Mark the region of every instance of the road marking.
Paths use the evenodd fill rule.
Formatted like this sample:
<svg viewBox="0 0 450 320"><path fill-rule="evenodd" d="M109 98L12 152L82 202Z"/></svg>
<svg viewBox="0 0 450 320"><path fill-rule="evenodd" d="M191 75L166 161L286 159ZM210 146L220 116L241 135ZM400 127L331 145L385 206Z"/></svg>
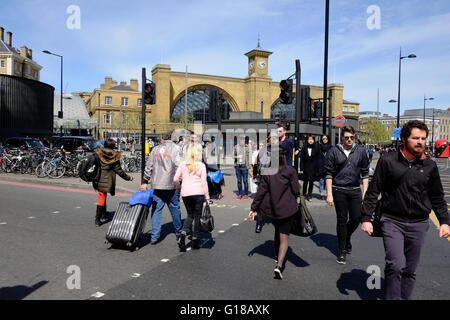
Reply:
<svg viewBox="0 0 450 320"><path fill-rule="evenodd" d="M218 208L222 208L226 207L226 205L217 205Z"/></svg>
<svg viewBox="0 0 450 320"><path fill-rule="evenodd" d="M29 219L35 219L35 217L34 216L30 216L30 217L27 218Z"/></svg>
<svg viewBox="0 0 450 320"><path fill-rule="evenodd" d="M165 263L171 260L169 259L162 259L161 262Z"/></svg>
<svg viewBox="0 0 450 320"><path fill-rule="evenodd" d="M433 210L430 215L430 218L436 227L438 231L439 229L440 231L440 224ZM449 241L450 243L450 237L446 239Z"/></svg>
<svg viewBox="0 0 450 320"><path fill-rule="evenodd" d="M76 209L80 209L82 207L77 206L79 207L75 207Z"/></svg>
<svg viewBox="0 0 450 320"><path fill-rule="evenodd" d="M232 226L239 226L239 224L235 223L236 224L232 224Z"/></svg>
<svg viewBox="0 0 450 320"><path fill-rule="evenodd" d="M55 211L53 212L52 213L56 214L61 212L59 211Z"/></svg>
<svg viewBox="0 0 450 320"><path fill-rule="evenodd" d="M238 206L234 205L230 207L233 209L237 207Z"/></svg>
<svg viewBox="0 0 450 320"><path fill-rule="evenodd" d="M137 278L141 276L142 275L138 273L134 273L130 276L133 278Z"/></svg>
<svg viewBox="0 0 450 320"><path fill-rule="evenodd" d="M226 231L222 230L219 230L218 233L224 233Z"/></svg>
<svg viewBox="0 0 450 320"><path fill-rule="evenodd" d="M1 222L0 225L6 225L8 223L4 222Z"/></svg>
<svg viewBox="0 0 450 320"><path fill-rule="evenodd" d="M6 181L0 180L0 184L10 185L24 187L31 188L35 188L49 190L54 190L59 191L76 193L91 194L97 194L97 192L95 191L86 190L70 188L58 187L47 186L34 184L30 184L15 182ZM116 193L115 195L119 197L130 197L132 193Z"/></svg>
<svg viewBox="0 0 450 320"><path fill-rule="evenodd" d="M92 295L90 296L96 298L100 298L104 296L106 294L99 292L97 292Z"/></svg>
<svg viewBox="0 0 450 320"><path fill-rule="evenodd" d="M189 247L185 250L187 251L191 251L192 249L193 248Z"/></svg>

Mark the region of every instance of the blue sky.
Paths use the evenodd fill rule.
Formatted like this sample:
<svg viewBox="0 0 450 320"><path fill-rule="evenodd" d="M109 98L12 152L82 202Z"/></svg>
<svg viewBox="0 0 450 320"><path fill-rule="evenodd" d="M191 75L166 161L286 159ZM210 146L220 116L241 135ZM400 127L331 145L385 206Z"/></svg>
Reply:
<svg viewBox="0 0 450 320"><path fill-rule="evenodd" d="M326 0L238 0L219 1L213 0L124 1L48 0L3 0L0 13L0 25L13 33L13 47L25 45L33 50L33 59L43 66L41 81L51 84L60 92L60 63L58 58L43 54L42 49L64 55L64 87L67 93L75 91L93 91L108 76L119 82L141 77L141 68L146 67L149 76L154 65L159 63L170 64L173 71L184 71L187 64L189 72L244 78L247 74L247 58L243 54L256 47L258 34L261 34L261 47L273 52L269 62L269 73L274 81L280 81L295 72L295 59L300 59L302 66L302 83L323 85L324 10ZM406 55L414 53L418 58L402 60L402 78L401 95L402 109L423 108L423 94L436 99L427 103L427 107L450 108L450 0L395 0L330 0L329 83L336 82L344 84L344 99L360 102L360 110L376 110L378 87L380 91L380 112L396 115L396 104L388 104L388 100L397 98L399 48ZM380 30L369 30L365 22L373 15L366 10L371 4L380 7ZM69 29L66 24L71 15L66 9L73 4L80 8L81 29Z"/></svg>

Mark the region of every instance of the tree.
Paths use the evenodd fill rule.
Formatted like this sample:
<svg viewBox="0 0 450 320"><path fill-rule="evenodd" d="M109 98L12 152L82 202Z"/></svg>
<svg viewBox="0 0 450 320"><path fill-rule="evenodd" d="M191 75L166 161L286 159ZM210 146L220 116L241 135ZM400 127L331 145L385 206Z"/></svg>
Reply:
<svg viewBox="0 0 450 320"><path fill-rule="evenodd" d="M192 114L182 114L178 120L177 118L175 122L183 125L183 128L188 128L188 126L192 124L194 120L194 118Z"/></svg>
<svg viewBox="0 0 450 320"><path fill-rule="evenodd" d="M366 122L366 127L365 131L369 134L366 141L367 143L381 145L387 142L389 142L389 133L386 126L385 126L380 122L375 119L369 119L367 123Z"/></svg>

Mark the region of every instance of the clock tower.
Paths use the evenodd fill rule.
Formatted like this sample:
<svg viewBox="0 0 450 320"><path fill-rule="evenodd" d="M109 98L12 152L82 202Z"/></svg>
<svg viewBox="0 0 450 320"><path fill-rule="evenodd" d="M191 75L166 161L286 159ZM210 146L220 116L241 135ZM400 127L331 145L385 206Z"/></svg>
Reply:
<svg viewBox="0 0 450 320"><path fill-rule="evenodd" d="M261 48L259 38L258 43L256 48L252 50L245 54L248 58L248 77L250 78L257 77L262 78L271 79L268 73L268 57L273 53L268 51Z"/></svg>

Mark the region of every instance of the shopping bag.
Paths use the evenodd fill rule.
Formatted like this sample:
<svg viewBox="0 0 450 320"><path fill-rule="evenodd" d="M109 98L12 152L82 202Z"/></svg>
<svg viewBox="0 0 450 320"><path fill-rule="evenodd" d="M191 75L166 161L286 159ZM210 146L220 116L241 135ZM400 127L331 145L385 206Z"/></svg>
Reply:
<svg viewBox="0 0 450 320"><path fill-rule="evenodd" d="M220 184L223 179L223 174L221 170L218 170L214 172L208 172L208 176L209 180L215 183Z"/></svg>
<svg viewBox="0 0 450 320"><path fill-rule="evenodd" d="M208 233L214 230L214 219L212 215L211 214L210 206L205 202L203 208L202 214L200 218L200 232Z"/></svg>
<svg viewBox="0 0 450 320"><path fill-rule="evenodd" d="M298 204L298 209L294 216L291 228L291 234L303 237L308 237L313 235L318 232L317 227L305 203L304 196L301 196L299 206Z"/></svg>

